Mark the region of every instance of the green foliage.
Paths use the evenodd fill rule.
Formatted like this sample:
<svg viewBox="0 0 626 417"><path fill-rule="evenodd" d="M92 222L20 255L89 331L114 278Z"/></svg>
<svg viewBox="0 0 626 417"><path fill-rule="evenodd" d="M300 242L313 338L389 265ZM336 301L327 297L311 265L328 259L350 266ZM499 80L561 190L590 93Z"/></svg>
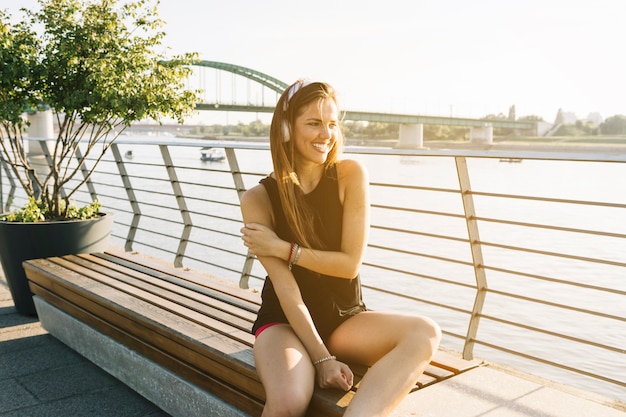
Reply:
<svg viewBox="0 0 626 417"><path fill-rule="evenodd" d="M252 122L247 125L240 124L241 132L246 136L269 136L269 132L270 130L269 125L265 125L261 120L257 120Z"/></svg>
<svg viewBox="0 0 626 417"><path fill-rule="evenodd" d="M32 85L37 80L38 65L37 61L38 57L39 43L34 33L30 31L26 22L19 22L13 29L6 23L8 16L0 9L0 61L2 68L0 79L0 119L3 128L21 127L22 123L21 113L26 109L32 107L38 103L38 97Z"/></svg>
<svg viewBox="0 0 626 417"><path fill-rule="evenodd" d="M79 219L84 220L93 218L100 215L101 204L97 199L90 204L86 206L79 208L75 205L70 205L67 213L67 218L72 219Z"/></svg>
<svg viewBox="0 0 626 417"><path fill-rule="evenodd" d="M67 215L60 218L49 218L50 211L47 200L37 199L29 196L28 203L21 208L1 217L0 220L12 222L39 222L49 220L84 220L94 218L100 215L100 211L101 203L97 200L86 206L79 209L76 205L72 204L67 208Z"/></svg>
<svg viewBox="0 0 626 417"><path fill-rule="evenodd" d="M360 138L381 139L398 138L399 126L397 123L369 122L367 123L361 122L343 121L341 128L345 138Z"/></svg>
<svg viewBox="0 0 626 417"><path fill-rule="evenodd" d="M600 131L602 134L613 135L622 135L626 134L626 116L622 115L616 115L606 119L600 126Z"/></svg>
<svg viewBox="0 0 626 417"><path fill-rule="evenodd" d="M195 109L197 91L186 90L184 81L191 72L190 64L197 60L196 54L186 54L167 59L161 44L164 34L161 30L164 24L150 0L125 1L115 0L39 0L40 10L21 10L26 17L13 26L5 13L0 12L0 139L0 156L6 161L28 195L35 198L42 189L41 199L45 201L44 207L52 213L45 218L62 218L70 215L70 197L84 184L115 139L133 122L149 118L157 121L164 117L172 117L180 122ZM51 154L53 163L49 173L44 176L33 169L26 155L23 136L24 131L23 112L45 108L53 108L59 129ZM97 162L88 170L89 175L65 192L65 198L61 198L62 192L84 167L84 159L90 156ZM84 157L77 162L76 158L79 145Z"/></svg>
<svg viewBox="0 0 626 417"><path fill-rule="evenodd" d="M463 141L468 139L469 133L469 129L465 127L461 127L441 125L424 125L423 130L424 140L443 141Z"/></svg>
<svg viewBox="0 0 626 417"><path fill-rule="evenodd" d="M528 116L523 116L517 119L520 121L544 121L544 120L541 116L533 115L526 115Z"/></svg>

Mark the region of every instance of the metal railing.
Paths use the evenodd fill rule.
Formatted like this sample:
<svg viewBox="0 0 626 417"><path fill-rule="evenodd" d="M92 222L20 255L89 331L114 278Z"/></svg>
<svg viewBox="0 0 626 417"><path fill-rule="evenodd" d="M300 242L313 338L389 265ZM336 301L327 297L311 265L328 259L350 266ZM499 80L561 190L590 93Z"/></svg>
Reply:
<svg viewBox="0 0 626 417"><path fill-rule="evenodd" d="M626 173L626 153L610 151L580 152L465 149L413 150L356 147L345 150L349 157L361 160L370 171L372 222L368 248L361 273L366 302L370 308L413 312L429 315L439 322L444 332L443 346L461 352L465 359L479 357L626 401L626 187L622 184ZM118 140L76 201L81 204L99 198L106 210L116 213L112 241L128 250L139 250L171 261L175 266L200 269L258 291L265 275L260 265L247 255L240 239L241 216L238 205L241 194L272 170L268 144L258 143L127 138ZM20 206L25 200L6 166L0 181L0 201ZM201 162L199 149L207 145L225 150L224 162Z"/></svg>

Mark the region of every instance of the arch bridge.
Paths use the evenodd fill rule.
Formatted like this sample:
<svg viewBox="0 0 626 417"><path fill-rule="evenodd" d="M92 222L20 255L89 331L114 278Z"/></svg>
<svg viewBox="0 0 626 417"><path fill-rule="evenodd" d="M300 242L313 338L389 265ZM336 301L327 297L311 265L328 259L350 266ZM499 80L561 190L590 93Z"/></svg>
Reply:
<svg viewBox="0 0 626 417"><path fill-rule="evenodd" d="M200 101L195 108L202 111L229 111L259 113L273 113L278 98L289 84L262 72L234 64L202 60L193 65L193 74L189 79L189 87L201 90ZM470 141L474 143L492 143L493 128L504 128L536 131L538 123L531 121L520 121L501 119L480 119L410 114L403 114L346 110L344 120L391 123L400 124L400 137L398 147L421 147L423 143L423 124L470 127Z"/></svg>

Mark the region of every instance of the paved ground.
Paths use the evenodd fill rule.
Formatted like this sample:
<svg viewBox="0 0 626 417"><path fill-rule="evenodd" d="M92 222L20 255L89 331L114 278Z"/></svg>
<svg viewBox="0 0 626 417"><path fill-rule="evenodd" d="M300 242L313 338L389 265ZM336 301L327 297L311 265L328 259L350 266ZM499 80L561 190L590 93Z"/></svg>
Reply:
<svg viewBox="0 0 626 417"><path fill-rule="evenodd" d="M81 417L85 416L112 417L169 417L163 411L82 357L47 333L40 325L36 318L18 314L14 308L12 299L0 267L0 417Z"/></svg>
<svg viewBox="0 0 626 417"><path fill-rule="evenodd" d="M0 267L0 417L83 417L87 416L108 417L169 417L166 413L82 357L47 333L36 318L20 315L16 311ZM537 378L516 374L491 366L484 366L445 381L411 395L410 401L404 401L392 416L450 417L626 417L626 407L606 406L606 399L589 397L588 393L562 389ZM206 416L211 417L211 410L207 410Z"/></svg>

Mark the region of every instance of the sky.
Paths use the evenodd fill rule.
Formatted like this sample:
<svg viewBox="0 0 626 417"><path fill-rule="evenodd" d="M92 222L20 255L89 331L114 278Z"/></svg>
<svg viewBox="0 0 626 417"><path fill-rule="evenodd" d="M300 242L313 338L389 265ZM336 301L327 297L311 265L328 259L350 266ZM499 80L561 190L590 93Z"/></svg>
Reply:
<svg viewBox="0 0 626 417"><path fill-rule="evenodd" d="M515 105L517 116L537 115L552 123L559 109L573 113L582 119L597 111L605 118L618 114L626 114L626 26L623 22L623 0L357 0L327 0L305 1L281 0L161 0L158 10L160 17L166 21L164 43L173 53L197 52L201 59L229 63L251 68L289 83L303 77L328 82L337 89L346 110L356 110L465 117L481 117L487 114L508 114L510 106ZM19 7L36 7L37 0L0 0L0 7L16 14Z"/></svg>

